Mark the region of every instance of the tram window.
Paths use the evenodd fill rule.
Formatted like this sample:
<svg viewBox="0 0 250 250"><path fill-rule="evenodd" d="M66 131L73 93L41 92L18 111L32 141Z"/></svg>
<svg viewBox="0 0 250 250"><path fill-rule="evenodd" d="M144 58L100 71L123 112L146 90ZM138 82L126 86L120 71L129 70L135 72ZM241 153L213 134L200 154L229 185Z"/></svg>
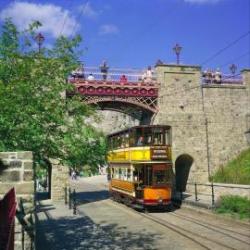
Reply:
<svg viewBox="0 0 250 250"><path fill-rule="evenodd" d="M161 184L165 183L166 179L166 171L164 170L157 170L155 171L154 172L154 180L155 184Z"/></svg>
<svg viewBox="0 0 250 250"><path fill-rule="evenodd" d="M114 178L114 168L111 168L111 177Z"/></svg>
<svg viewBox="0 0 250 250"><path fill-rule="evenodd" d="M167 168L166 173L166 182L168 183L172 183L172 179L173 175L172 168Z"/></svg>
<svg viewBox="0 0 250 250"><path fill-rule="evenodd" d="M117 168L115 168L115 178L118 179L119 179L119 169Z"/></svg>
<svg viewBox="0 0 250 250"><path fill-rule="evenodd" d="M129 169L131 168L127 169L127 180L129 180L130 182L131 178L131 169Z"/></svg>
<svg viewBox="0 0 250 250"><path fill-rule="evenodd" d="M136 129L136 136L135 134L136 138L136 146L140 146L144 145L145 141L145 140L144 136L142 132L143 132L141 128L137 128L139 129Z"/></svg>
<svg viewBox="0 0 250 250"><path fill-rule="evenodd" d="M153 144L156 145L162 145L164 144L164 140L163 131L161 128L156 128L152 130L153 134L152 132L153 136Z"/></svg>
<svg viewBox="0 0 250 250"><path fill-rule="evenodd" d="M121 168L119 168L118 173L118 177L120 180L122 176L122 172Z"/></svg>
<svg viewBox="0 0 250 250"><path fill-rule="evenodd" d="M170 139L171 141L170 136L170 131L168 130L166 130L165 135L165 140L167 145L170 145Z"/></svg>
<svg viewBox="0 0 250 250"><path fill-rule="evenodd" d="M121 170L121 180L126 180L126 170L127 169L123 168Z"/></svg>
<svg viewBox="0 0 250 250"><path fill-rule="evenodd" d="M133 171L133 173L134 181L137 182L138 180L138 170L137 170Z"/></svg>
<svg viewBox="0 0 250 250"><path fill-rule="evenodd" d="M125 146L126 148L129 147L129 134L127 133L126 132L124 140L125 142Z"/></svg>
<svg viewBox="0 0 250 250"><path fill-rule="evenodd" d="M152 185L152 166L145 166L143 170L144 172L144 184L150 186Z"/></svg>
<svg viewBox="0 0 250 250"><path fill-rule="evenodd" d="M144 130L145 144L146 145L151 145L152 141L152 132L151 128L145 128Z"/></svg>

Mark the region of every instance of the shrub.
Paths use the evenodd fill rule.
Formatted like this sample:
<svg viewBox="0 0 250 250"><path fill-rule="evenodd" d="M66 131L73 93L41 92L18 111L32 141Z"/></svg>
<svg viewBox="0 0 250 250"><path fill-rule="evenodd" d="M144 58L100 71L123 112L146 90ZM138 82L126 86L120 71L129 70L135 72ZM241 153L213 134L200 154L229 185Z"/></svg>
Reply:
<svg viewBox="0 0 250 250"><path fill-rule="evenodd" d="M243 197L235 195L224 195L226 196L221 196L220 200L218 203L218 207L216 210L217 213L225 213L233 215L235 215L241 219L245 218L249 218L250 220L250 201L247 197Z"/></svg>

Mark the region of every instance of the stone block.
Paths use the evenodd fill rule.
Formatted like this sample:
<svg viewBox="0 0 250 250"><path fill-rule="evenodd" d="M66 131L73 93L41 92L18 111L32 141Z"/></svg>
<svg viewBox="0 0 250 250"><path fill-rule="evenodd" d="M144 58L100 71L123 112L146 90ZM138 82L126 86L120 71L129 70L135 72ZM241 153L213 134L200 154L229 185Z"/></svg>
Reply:
<svg viewBox="0 0 250 250"><path fill-rule="evenodd" d="M35 178L34 177L33 171L24 171L23 178L24 181L31 181Z"/></svg>
<svg viewBox="0 0 250 250"><path fill-rule="evenodd" d="M34 192L34 182L27 182L25 183L21 183L17 185L16 186L16 193L21 194L33 194Z"/></svg>
<svg viewBox="0 0 250 250"><path fill-rule="evenodd" d="M20 181L21 177L20 171L3 171L0 176L0 182L16 182Z"/></svg>
<svg viewBox="0 0 250 250"><path fill-rule="evenodd" d="M9 161L9 165L8 163L9 167L10 168L21 168L22 166L22 161L20 160L13 160Z"/></svg>
<svg viewBox="0 0 250 250"><path fill-rule="evenodd" d="M15 187L16 191L16 194L34 194L34 182L28 182L24 183L0 183L0 193L6 194L4 193L8 192L12 187Z"/></svg>
<svg viewBox="0 0 250 250"><path fill-rule="evenodd" d="M17 154L14 152L0 152L0 159L16 159L17 158Z"/></svg>
<svg viewBox="0 0 250 250"><path fill-rule="evenodd" d="M21 242L17 241L16 243L15 241L14 248L16 250L23 250L23 248Z"/></svg>
<svg viewBox="0 0 250 250"><path fill-rule="evenodd" d="M12 183L0 183L0 193L2 194L6 194L13 186L14 188L16 184Z"/></svg>
<svg viewBox="0 0 250 250"><path fill-rule="evenodd" d="M24 169L33 169L33 162L31 161L25 161L23 162L24 166Z"/></svg>
<svg viewBox="0 0 250 250"><path fill-rule="evenodd" d="M20 159L27 159L28 161L28 159L32 160L33 159L33 155L31 151L24 151L22 152L17 152L17 157Z"/></svg>

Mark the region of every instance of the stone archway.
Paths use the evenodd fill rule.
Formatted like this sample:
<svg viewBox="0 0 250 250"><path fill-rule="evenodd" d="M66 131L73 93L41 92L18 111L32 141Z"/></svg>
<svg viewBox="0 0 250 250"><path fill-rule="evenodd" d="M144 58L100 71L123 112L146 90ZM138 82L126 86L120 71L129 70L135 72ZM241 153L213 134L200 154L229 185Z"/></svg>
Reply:
<svg viewBox="0 0 250 250"><path fill-rule="evenodd" d="M190 170L194 160L193 159L190 155L186 154L183 154L178 157L175 162L175 177L176 191L182 192L186 191L186 187L189 175Z"/></svg>

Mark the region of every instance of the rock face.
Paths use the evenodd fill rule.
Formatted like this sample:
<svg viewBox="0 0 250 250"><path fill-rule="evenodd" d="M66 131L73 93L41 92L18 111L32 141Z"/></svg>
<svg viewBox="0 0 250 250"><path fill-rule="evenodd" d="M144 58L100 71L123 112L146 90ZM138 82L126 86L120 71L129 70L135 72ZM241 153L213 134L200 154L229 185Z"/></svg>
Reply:
<svg viewBox="0 0 250 250"><path fill-rule="evenodd" d="M98 114L100 118L100 122L99 124L95 123L94 124L95 127L99 128L105 133L103 134L107 134L124 129L134 126L138 125L139 124L139 120L135 119L132 117L128 115L114 111L111 111L105 110L103 111L98 111ZM101 128L100 126L101 123Z"/></svg>

